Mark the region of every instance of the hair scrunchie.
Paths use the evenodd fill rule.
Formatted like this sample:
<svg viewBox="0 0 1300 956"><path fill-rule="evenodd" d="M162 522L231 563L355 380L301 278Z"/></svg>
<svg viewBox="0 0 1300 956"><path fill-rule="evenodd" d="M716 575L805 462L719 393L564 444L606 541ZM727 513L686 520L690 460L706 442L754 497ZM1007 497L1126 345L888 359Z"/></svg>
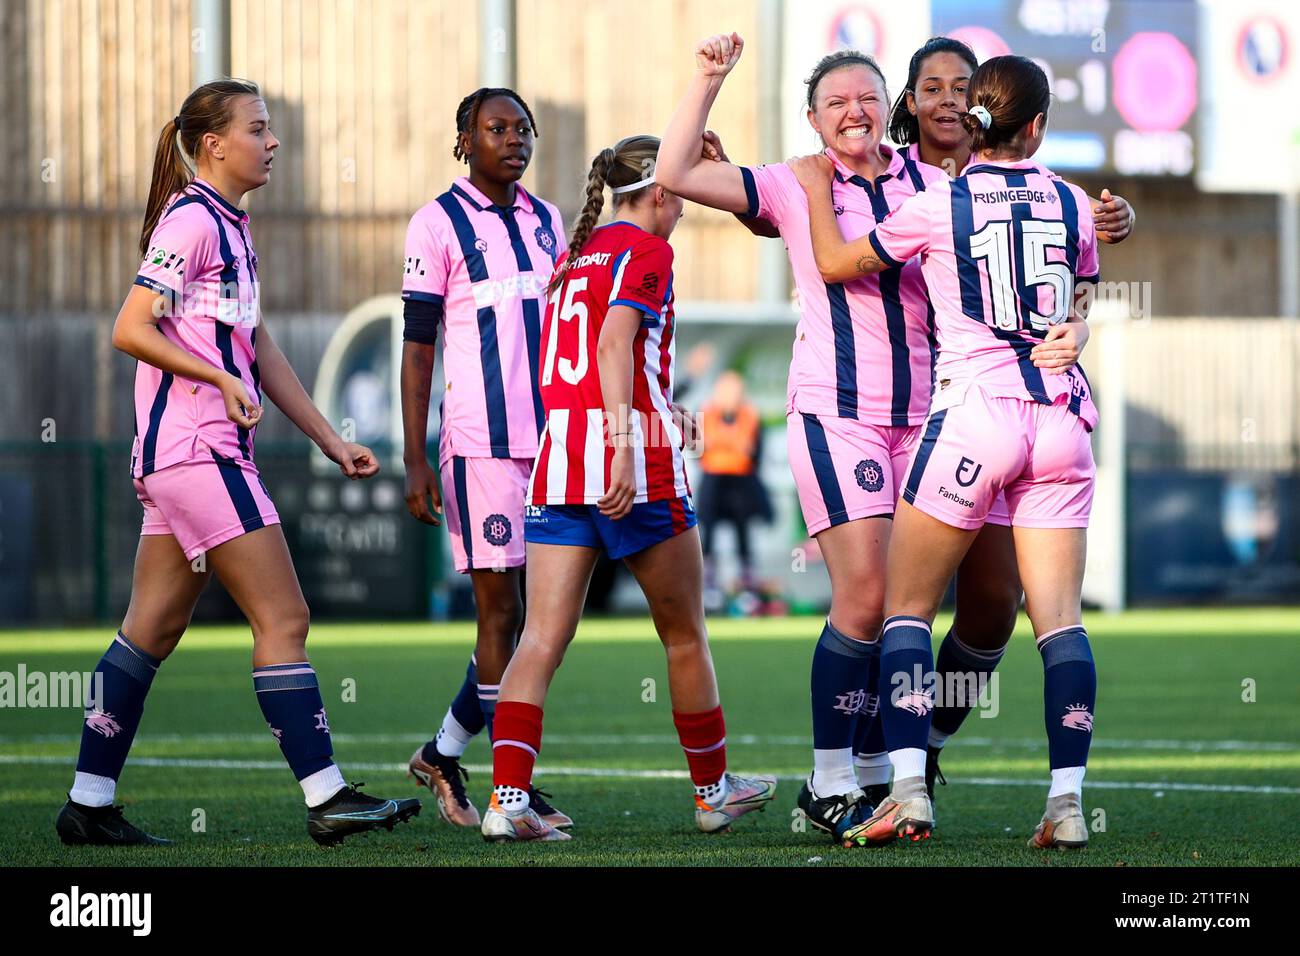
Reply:
<svg viewBox="0 0 1300 956"><path fill-rule="evenodd" d="M988 130L992 124L992 117L989 111L982 105L977 104L969 109L968 113L976 118L983 129Z"/></svg>

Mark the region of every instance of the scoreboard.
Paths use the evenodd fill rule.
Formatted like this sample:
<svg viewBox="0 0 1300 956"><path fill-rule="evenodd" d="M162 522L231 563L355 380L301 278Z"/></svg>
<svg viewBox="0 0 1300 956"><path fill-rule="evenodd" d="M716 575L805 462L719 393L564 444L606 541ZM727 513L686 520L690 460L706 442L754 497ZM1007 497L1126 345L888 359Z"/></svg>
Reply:
<svg viewBox="0 0 1300 956"><path fill-rule="evenodd" d="M1047 136L1036 158L1061 173L1202 177L1208 161L1240 181L1239 140L1243 110L1250 114L1251 139L1285 128L1286 136L1300 126L1278 107L1273 92L1293 88L1296 74L1290 49L1300 23L1300 0L921 0L903 3L869 0L790 0L785 6L783 46L782 117L784 156L806 153L819 147L805 118L804 79L821 56L838 48L853 48L875 56L885 72L892 98L902 90L911 54L931 36L950 35L970 44L980 61L1013 52L1036 60L1046 72L1054 95ZM1228 99L1214 95L1226 73L1247 70L1251 89ZM1266 108L1273 114L1261 122L1257 119Z"/></svg>
<svg viewBox="0 0 1300 956"><path fill-rule="evenodd" d="M1047 136L1036 158L1059 172L1112 172L1124 175L1188 176L1196 170L1199 96L1197 50L1200 9L1195 0L930 0L933 33L956 37L970 44L980 60L1010 53L1025 55L1039 63L1048 75L1053 95Z"/></svg>

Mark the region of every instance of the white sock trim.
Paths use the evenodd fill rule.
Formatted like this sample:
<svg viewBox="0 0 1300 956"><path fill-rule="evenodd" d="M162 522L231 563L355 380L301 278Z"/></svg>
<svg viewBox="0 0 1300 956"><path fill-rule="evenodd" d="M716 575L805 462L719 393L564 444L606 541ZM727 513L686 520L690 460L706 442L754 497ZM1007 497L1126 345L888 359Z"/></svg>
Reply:
<svg viewBox="0 0 1300 956"><path fill-rule="evenodd" d="M858 787L853 760L853 752L851 748L813 750L814 764L812 779L812 789L817 798L821 798L848 793Z"/></svg>
<svg viewBox="0 0 1300 956"><path fill-rule="evenodd" d="M695 794L700 797L711 807L717 808L726 800L729 790L725 772L716 782L705 786L695 786Z"/></svg>
<svg viewBox="0 0 1300 956"><path fill-rule="evenodd" d="M90 807L102 807L111 805L115 797L117 781L112 778L76 771L74 782L69 794L70 799L77 804Z"/></svg>
<svg viewBox="0 0 1300 956"><path fill-rule="evenodd" d="M858 785L862 788L889 783L891 778L892 766L888 753L883 752L876 754L858 754L853 757Z"/></svg>
<svg viewBox="0 0 1300 956"><path fill-rule="evenodd" d="M889 758L893 767L895 781L911 777L924 777L926 756L926 751L921 748L905 748L889 752Z"/></svg>
<svg viewBox="0 0 1300 956"><path fill-rule="evenodd" d="M307 807L316 807L326 802L346 786L344 779L337 765L331 763L329 766L306 777L299 781L303 791Z"/></svg>
<svg viewBox="0 0 1300 956"><path fill-rule="evenodd" d="M452 711L448 709L440 729L435 737L435 749L444 756L458 758L462 755L474 735L470 734L453 716Z"/></svg>
<svg viewBox="0 0 1300 956"><path fill-rule="evenodd" d="M1051 770L1051 784L1048 795L1048 799L1058 796L1073 793L1081 796L1082 784L1087 767L1071 767Z"/></svg>
<svg viewBox="0 0 1300 956"><path fill-rule="evenodd" d="M493 789L498 805L502 811L510 815L515 816L528 810L530 806L530 795L528 791L506 785L496 785Z"/></svg>

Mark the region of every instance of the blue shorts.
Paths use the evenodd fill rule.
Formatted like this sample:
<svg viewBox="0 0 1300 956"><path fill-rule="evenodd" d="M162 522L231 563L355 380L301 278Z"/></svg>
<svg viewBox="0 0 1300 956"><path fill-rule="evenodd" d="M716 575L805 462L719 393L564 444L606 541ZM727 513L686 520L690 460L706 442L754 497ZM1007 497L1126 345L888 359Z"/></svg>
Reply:
<svg viewBox="0 0 1300 956"><path fill-rule="evenodd" d="M629 513L617 520L603 516L596 505L529 505L525 507L524 524L525 540L530 543L589 547L603 549L611 559L621 559L663 542L696 526L697 518L689 496L633 505Z"/></svg>

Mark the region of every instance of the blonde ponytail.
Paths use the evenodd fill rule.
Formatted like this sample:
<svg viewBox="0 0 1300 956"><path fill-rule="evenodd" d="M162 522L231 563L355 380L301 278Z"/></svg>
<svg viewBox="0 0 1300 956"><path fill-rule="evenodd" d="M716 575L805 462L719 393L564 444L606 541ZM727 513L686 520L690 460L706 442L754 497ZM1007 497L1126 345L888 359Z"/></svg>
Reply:
<svg viewBox="0 0 1300 956"><path fill-rule="evenodd" d="M151 236L171 196L185 188L193 179L203 136L210 132L220 134L227 129L233 116L234 106L239 97L249 95L261 97L260 87L250 81L226 78L201 85L187 96L179 113L162 127L156 147L149 193L140 238L141 256L147 255Z"/></svg>
<svg viewBox="0 0 1300 956"><path fill-rule="evenodd" d="M615 189L636 184L652 176L660 141L657 136L635 135L626 138L600 152L593 161L587 180L584 205L573 226L565 267L554 276L548 289L551 293L563 282L569 263L575 261L594 230L604 207L604 190L607 185ZM614 207L637 202L655 184L649 183L642 188L614 195Z"/></svg>

